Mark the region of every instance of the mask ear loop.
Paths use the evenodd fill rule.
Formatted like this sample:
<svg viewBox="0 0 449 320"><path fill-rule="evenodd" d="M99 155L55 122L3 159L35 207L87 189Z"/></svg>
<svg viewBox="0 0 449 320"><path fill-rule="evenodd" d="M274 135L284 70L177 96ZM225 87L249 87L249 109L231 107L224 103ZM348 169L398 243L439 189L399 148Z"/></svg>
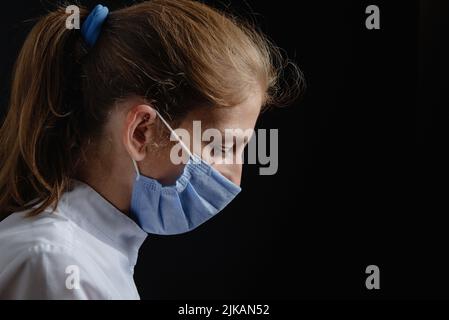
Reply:
<svg viewBox="0 0 449 320"><path fill-rule="evenodd" d="M136 172L136 181L140 179L140 173L136 162L132 157L132 161Z"/></svg>
<svg viewBox="0 0 449 320"><path fill-rule="evenodd" d="M199 163L200 161L197 156L194 155L185 144L182 140L176 133L169 124L156 109L156 112L159 117L164 124L170 131L172 135L176 138L186 152L189 154L190 158L194 160L193 162L195 163Z"/></svg>

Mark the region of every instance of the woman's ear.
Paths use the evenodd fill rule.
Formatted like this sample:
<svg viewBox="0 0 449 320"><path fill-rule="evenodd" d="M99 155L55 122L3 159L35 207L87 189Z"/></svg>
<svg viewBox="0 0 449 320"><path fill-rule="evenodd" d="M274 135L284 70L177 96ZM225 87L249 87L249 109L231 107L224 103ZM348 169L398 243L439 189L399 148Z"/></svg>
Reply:
<svg viewBox="0 0 449 320"><path fill-rule="evenodd" d="M156 120L157 114L156 110L148 105L138 105L131 108L126 115L123 136L124 145L131 157L136 161L141 161L145 158L148 146L153 138L151 129Z"/></svg>

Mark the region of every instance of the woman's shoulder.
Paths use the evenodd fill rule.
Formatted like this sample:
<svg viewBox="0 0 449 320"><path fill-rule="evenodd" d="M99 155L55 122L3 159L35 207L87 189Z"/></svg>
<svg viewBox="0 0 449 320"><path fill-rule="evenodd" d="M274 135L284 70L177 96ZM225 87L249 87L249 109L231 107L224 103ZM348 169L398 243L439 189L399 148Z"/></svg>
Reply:
<svg viewBox="0 0 449 320"><path fill-rule="evenodd" d="M86 299L87 293L82 290L73 290L70 280L75 273L83 272L86 285L92 291L91 295L101 297L95 288L94 281L88 277L90 271L89 266L90 261L83 255L78 253L82 250L75 240L76 236L76 229L71 221L57 212L44 212L35 216L30 216L25 212L17 212L0 222L0 284L0 298L9 299Z"/></svg>
<svg viewBox="0 0 449 320"><path fill-rule="evenodd" d="M45 211L32 217L27 211L13 213L0 222L0 252L2 252L2 258L0 261L8 261L19 255L26 253L33 254L44 252L71 252L73 243L73 226L71 221L57 212Z"/></svg>

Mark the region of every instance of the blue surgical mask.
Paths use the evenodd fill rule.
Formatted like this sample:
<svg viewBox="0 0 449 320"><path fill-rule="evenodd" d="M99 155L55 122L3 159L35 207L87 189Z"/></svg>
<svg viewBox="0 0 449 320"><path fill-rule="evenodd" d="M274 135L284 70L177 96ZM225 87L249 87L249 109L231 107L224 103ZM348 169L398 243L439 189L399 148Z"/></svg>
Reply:
<svg viewBox="0 0 449 320"><path fill-rule="evenodd" d="M241 190L239 186L229 180L211 166L189 150L162 116L158 113L161 120L178 140L181 145L189 155L189 159L185 166L182 174L172 186L162 186L157 180L141 175L134 159L133 160L137 175L133 187L131 205L131 212L135 217L142 229L148 233L162 235L171 235L184 233L194 229L218 213L232 201Z"/></svg>

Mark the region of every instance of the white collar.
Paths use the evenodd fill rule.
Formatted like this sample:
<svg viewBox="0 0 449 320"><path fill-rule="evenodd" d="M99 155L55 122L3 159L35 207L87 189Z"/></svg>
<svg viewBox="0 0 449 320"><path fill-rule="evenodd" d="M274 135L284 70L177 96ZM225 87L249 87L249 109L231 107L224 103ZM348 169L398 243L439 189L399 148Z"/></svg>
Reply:
<svg viewBox="0 0 449 320"><path fill-rule="evenodd" d="M86 183L73 179L72 188L64 193L59 202L58 207L60 206L61 210L57 210L75 223L81 228L98 238L102 241L114 247L123 254L128 257L130 266L133 268L137 261L138 253L139 248L147 237L147 233L137 225L134 221L119 210Z"/></svg>

